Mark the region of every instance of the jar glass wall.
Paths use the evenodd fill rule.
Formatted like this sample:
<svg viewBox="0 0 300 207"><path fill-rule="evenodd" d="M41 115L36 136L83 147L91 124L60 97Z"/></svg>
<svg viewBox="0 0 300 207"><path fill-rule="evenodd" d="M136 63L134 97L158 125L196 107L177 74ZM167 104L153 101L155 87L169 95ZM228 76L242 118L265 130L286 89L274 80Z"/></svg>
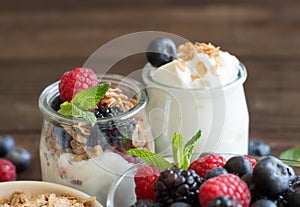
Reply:
<svg viewBox="0 0 300 207"><path fill-rule="evenodd" d="M150 151L154 151L154 144L153 140L145 112L148 99L146 92L141 90L137 81L117 75L108 74L101 78L101 82L111 82L111 87L121 89L124 95L136 99L136 105L127 111L111 117L99 118L94 126L80 118L69 117L59 114L56 109L59 104L59 97L58 82L52 84L45 89L40 96L39 105L44 117L41 135L40 148L40 155L43 180L70 186L97 197L97 200L104 204L106 200L107 192L114 178L121 174L137 162L135 158L125 154L126 150L133 148L142 148Z"/></svg>

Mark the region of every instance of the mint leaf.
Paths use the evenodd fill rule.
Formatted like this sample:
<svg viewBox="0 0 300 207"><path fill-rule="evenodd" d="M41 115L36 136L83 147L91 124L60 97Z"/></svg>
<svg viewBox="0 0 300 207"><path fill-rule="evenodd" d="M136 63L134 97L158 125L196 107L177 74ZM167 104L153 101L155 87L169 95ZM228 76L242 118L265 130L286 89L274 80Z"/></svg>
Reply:
<svg viewBox="0 0 300 207"><path fill-rule="evenodd" d="M99 99L103 98L108 89L109 89L110 83L102 83L102 84L80 91L79 93L75 95L71 101L72 102L65 102L60 105L60 110L59 108L58 113L68 116L74 116L72 117L82 118L91 123L92 126L94 126L97 120L97 119L93 113L87 110L97 108L97 103L101 100Z"/></svg>
<svg viewBox="0 0 300 207"><path fill-rule="evenodd" d="M300 146L298 146L287 150L280 154L280 156L279 156L281 159L294 160L300 161Z"/></svg>
<svg viewBox="0 0 300 207"><path fill-rule="evenodd" d="M166 169L167 168L171 168L173 167L171 163L161 156L155 153L151 152L142 149L134 148L136 149L131 149L127 151L128 154L136 156L140 158L148 165L153 165L157 168L162 171Z"/></svg>
<svg viewBox="0 0 300 207"><path fill-rule="evenodd" d="M189 167L191 158L194 151L196 145L199 140L200 140L201 136L201 130L200 130L185 144L184 149L184 155L185 153L184 159L183 168L186 169Z"/></svg>
<svg viewBox="0 0 300 207"><path fill-rule="evenodd" d="M179 168L182 168L184 164L184 140L183 136L178 133L175 133L172 140L172 147L173 157L175 165Z"/></svg>
<svg viewBox="0 0 300 207"><path fill-rule="evenodd" d="M87 109L97 108L97 104L101 98L103 98L108 89L110 85L110 83L102 83L102 84L80 91L79 93L74 96L71 102L83 110L89 110Z"/></svg>
<svg viewBox="0 0 300 207"><path fill-rule="evenodd" d="M75 105L71 102L65 102L59 107L61 107L58 112L59 113L67 116L71 116L79 118L82 118L91 123L92 126L94 126L97 120L97 119L94 114L94 113L88 111L84 111Z"/></svg>
<svg viewBox="0 0 300 207"><path fill-rule="evenodd" d="M66 101L67 102L65 102L60 105L60 110L59 108L58 113L68 116L72 116L72 104Z"/></svg>

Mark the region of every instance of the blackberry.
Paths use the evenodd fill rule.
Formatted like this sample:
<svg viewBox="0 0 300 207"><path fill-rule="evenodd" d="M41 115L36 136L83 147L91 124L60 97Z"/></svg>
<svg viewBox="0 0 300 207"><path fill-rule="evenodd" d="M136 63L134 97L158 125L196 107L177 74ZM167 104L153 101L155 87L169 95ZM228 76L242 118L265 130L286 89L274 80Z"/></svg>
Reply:
<svg viewBox="0 0 300 207"><path fill-rule="evenodd" d="M218 168L214 168L210 170L206 173L205 180L207 180L213 177L216 177L222 174L226 174L228 173L226 169L221 167L216 167Z"/></svg>
<svg viewBox="0 0 300 207"><path fill-rule="evenodd" d="M164 171L161 174L154 186L155 195L157 199L157 201L163 204L163 206L169 206L176 202L184 202L189 204L193 206L198 205L199 201L198 198L199 188L203 181L203 179L192 170L185 170L176 168L172 169L169 168Z"/></svg>
<svg viewBox="0 0 300 207"><path fill-rule="evenodd" d="M275 197L280 194L284 193L289 187L290 179L290 175L288 171L287 166L278 159L272 156L265 156L267 157L260 158L254 168L253 173L253 181L255 185L255 188L262 193L262 195L268 196L271 197Z"/></svg>
<svg viewBox="0 0 300 207"><path fill-rule="evenodd" d="M271 154L271 151L270 146L263 141L259 139L252 139L254 140L249 140L248 150L248 154L250 155L257 156L267 156Z"/></svg>
<svg viewBox="0 0 300 207"><path fill-rule="evenodd" d="M104 124L102 123L98 123L99 128L103 136L98 138L102 139L102 137L105 137L107 144L111 146L118 146L122 148L126 151L127 149L131 148L131 144L127 142L129 137L130 138L131 137L133 132L136 125L136 121L132 119L127 119L127 120L116 122L114 120L110 121L109 122ZM113 117L120 114L124 112L121 108L116 107L108 108L104 106L100 106L96 109L95 109L94 113L96 117L101 119L102 118Z"/></svg>
<svg viewBox="0 0 300 207"><path fill-rule="evenodd" d="M130 206L131 207L162 207L162 205L161 204L156 202L152 200L139 200L135 202L136 203Z"/></svg>
<svg viewBox="0 0 300 207"><path fill-rule="evenodd" d="M252 171L252 166L248 159L246 157L242 156L234 156L229 159L224 166L224 167L228 172L239 176L240 177L247 173L251 173Z"/></svg>
<svg viewBox="0 0 300 207"><path fill-rule="evenodd" d="M233 198L226 196L221 196L217 197L211 200L206 207L242 207L242 205Z"/></svg>
<svg viewBox="0 0 300 207"><path fill-rule="evenodd" d="M277 207L276 203L271 200L265 199L260 199L258 200L253 203L252 203L250 207Z"/></svg>

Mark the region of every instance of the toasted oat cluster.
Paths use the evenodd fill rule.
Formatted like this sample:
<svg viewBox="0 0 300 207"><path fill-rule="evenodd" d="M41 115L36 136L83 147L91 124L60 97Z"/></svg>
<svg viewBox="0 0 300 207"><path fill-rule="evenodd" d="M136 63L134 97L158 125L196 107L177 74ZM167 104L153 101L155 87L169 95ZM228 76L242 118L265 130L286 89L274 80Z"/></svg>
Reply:
<svg viewBox="0 0 300 207"><path fill-rule="evenodd" d="M86 199L81 199L65 194L57 195L53 193L34 195L26 191L15 191L11 196L7 197L0 198L0 207L95 207L94 200L95 202L95 197L90 197Z"/></svg>
<svg viewBox="0 0 300 207"><path fill-rule="evenodd" d="M206 54L211 58L215 59L215 64L212 69L213 74L217 75L216 71L221 64L220 55L220 47L216 47L210 43L206 44L207 43L201 43L197 42L194 44L190 42L187 42L187 43L180 45L177 50L180 55L178 56L179 64L178 66L180 70L184 72L184 62L192 60L196 55L196 54L201 53ZM191 76L192 80L198 79L199 78L203 78L206 73L207 73L207 69L203 62L199 61L196 66L197 75L193 74Z"/></svg>

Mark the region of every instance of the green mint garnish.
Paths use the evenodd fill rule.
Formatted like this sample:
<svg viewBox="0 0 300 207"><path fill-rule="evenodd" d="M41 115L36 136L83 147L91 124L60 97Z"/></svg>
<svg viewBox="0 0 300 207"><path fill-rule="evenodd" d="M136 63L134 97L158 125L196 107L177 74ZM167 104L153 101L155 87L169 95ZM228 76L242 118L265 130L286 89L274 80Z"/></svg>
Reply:
<svg viewBox="0 0 300 207"><path fill-rule="evenodd" d="M80 91L79 93L75 95L71 101L72 102L65 102L60 105L60 110L59 108L58 113L68 116L74 116L72 117L82 118L91 123L92 126L94 126L97 120L93 112L87 111L91 109L97 108L97 103L102 99L109 88L110 84L111 83L102 83L102 84Z"/></svg>
<svg viewBox="0 0 300 207"><path fill-rule="evenodd" d="M153 165L160 170L163 170L167 168L171 168L172 166L172 164L164 158L156 153L150 152L146 150L135 148L136 149L131 149L127 151L127 153L138 157L142 159L147 165Z"/></svg>
<svg viewBox="0 0 300 207"><path fill-rule="evenodd" d="M281 153L279 157L282 159L293 160L300 161L300 146L298 146L293 148L292 148L285 151Z"/></svg>
<svg viewBox="0 0 300 207"><path fill-rule="evenodd" d="M141 149L131 149L127 151L127 153L136 156L140 158L148 165L153 165L159 169L162 170L176 166L177 168L188 169L192 155L194 151L196 144L199 140L201 136L201 131L199 130L185 145L183 136L178 133L175 133L173 137L172 144L172 149L174 162L174 166L167 160L161 156L155 153L151 152Z"/></svg>

